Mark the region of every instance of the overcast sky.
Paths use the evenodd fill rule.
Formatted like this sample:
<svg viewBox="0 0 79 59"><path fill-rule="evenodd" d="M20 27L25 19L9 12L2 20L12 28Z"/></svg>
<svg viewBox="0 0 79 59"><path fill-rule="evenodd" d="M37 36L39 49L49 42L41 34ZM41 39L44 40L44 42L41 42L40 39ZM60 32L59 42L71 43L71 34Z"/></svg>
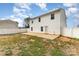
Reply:
<svg viewBox="0 0 79 59"><path fill-rule="evenodd" d="M65 10L67 18L67 23L68 27L73 27L73 25L79 23L78 18L79 20L79 7L78 6L79 4L77 4L73 3L75 4L66 3L68 4L64 3L31 3L33 4L29 3L30 4L24 3L15 3L17 4L11 3L0 3L0 18L1 20L8 19L9 19L19 22L19 26L23 26L23 19L29 16L33 17L36 16L40 15L40 14L48 12L50 10L58 8L63 8Z"/></svg>

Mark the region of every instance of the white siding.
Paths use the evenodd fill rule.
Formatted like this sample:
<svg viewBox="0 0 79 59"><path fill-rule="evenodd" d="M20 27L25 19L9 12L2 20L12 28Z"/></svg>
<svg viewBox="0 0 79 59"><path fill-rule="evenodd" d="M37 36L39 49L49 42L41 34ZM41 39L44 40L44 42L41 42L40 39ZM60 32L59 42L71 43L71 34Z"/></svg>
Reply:
<svg viewBox="0 0 79 59"><path fill-rule="evenodd" d="M64 22L65 23L65 21L61 21L62 22L62 24L60 24L60 20L63 20L64 19L65 20L65 14L64 14L64 10L61 11L56 11L56 12L54 12L47 14L40 17L41 20L41 22L38 21L39 20L39 18L33 19L33 20L30 20L30 28L29 28L29 31L31 31L31 27L33 27L33 31L31 32L50 33L50 34L60 34L60 27L62 27L65 26ZM53 13L55 17L54 17L54 19L51 20L51 14ZM40 29L42 25L44 27L44 31L43 32L41 32L41 29ZM45 32L45 26L48 26L48 31L47 32ZM61 17L62 15L63 17ZM32 21L33 21L33 24ZM60 25L63 25L63 26ZM64 24L64 25L63 24Z"/></svg>
<svg viewBox="0 0 79 59"><path fill-rule="evenodd" d="M21 33L27 32L27 30L25 29L0 29L0 35L3 34L10 34Z"/></svg>
<svg viewBox="0 0 79 59"><path fill-rule="evenodd" d="M18 28L18 24L15 22L8 22L10 21L7 22L3 21L5 22L0 22L0 29L4 28L5 29L14 28Z"/></svg>
<svg viewBox="0 0 79 59"><path fill-rule="evenodd" d="M55 17L55 19L51 20L51 13L49 14L44 15L39 18L41 18L41 22L37 21L40 19L38 18L31 20L30 21L30 27L34 27L33 28L33 31L32 32L47 33L52 34L58 34L69 37L75 38L79 38L79 28L67 28L66 19L65 11L63 10L59 10L61 11L51 12L54 13ZM44 27L44 31L42 32L41 31L40 27L41 28L42 25ZM48 26L48 31L46 32L45 31L45 26ZM31 33L31 31L29 27L28 31L30 31ZM32 23L33 20L33 25Z"/></svg>

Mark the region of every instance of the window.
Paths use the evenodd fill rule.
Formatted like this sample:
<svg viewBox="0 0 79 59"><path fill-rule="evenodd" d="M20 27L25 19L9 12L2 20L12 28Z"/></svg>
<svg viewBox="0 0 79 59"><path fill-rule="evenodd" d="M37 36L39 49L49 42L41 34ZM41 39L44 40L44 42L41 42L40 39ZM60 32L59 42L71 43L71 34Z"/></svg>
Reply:
<svg viewBox="0 0 79 59"><path fill-rule="evenodd" d="M51 14L51 20L54 19L54 14Z"/></svg>
<svg viewBox="0 0 79 59"><path fill-rule="evenodd" d="M31 31L33 31L33 27L31 27Z"/></svg>
<svg viewBox="0 0 79 59"><path fill-rule="evenodd" d="M39 16L39 18L39 23L41 20Z"/></svg>
<svg viewBox="0 0 79 59"><path fill-rule="evenodd" d="M41 26L41 31L43 31L43 26Z"/></svg>
<svg viewBox="0 0 79 59"><path fill-rule="evenodd" d="M33 21L32 22L33 24Z"/></svg>

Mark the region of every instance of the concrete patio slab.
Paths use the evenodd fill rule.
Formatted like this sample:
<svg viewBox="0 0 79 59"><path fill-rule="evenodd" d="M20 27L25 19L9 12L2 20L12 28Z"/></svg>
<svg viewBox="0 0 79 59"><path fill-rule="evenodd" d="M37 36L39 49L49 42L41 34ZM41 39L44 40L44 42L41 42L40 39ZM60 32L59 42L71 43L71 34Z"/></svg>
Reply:
<svg viewBox="0 0 79 59"><path fill-rule="evenodd" d="M39 33L30 32L26 33L21 33L23 34L35 36L44 38L48 39L52 39L51 40L56 38L60 36L58 35L56 35L44 33Z"/></svg>

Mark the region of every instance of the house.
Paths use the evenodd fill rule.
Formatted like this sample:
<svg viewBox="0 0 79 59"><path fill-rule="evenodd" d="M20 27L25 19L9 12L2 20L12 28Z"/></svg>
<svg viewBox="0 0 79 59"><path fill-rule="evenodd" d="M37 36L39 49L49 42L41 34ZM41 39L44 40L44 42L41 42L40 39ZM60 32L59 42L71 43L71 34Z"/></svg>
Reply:
<svg viewBox="0 0 79 59"><path fill-rule="evenodd" d="M28 31L31 32L43 33L56 34L61 34L62 32L62 28L63 28L67 26L66 23L66 17L64 9L60 8L59 9L53 10L39 16L37 16L33 18L32 18L28 20L30 21L26 22L29 26Z"/></svg>
<svg viewBox="0 0 79 59"><path fill-rule="evenodd" d="M18 23L14 21L10 20L0 20L0 29L11 29L18 28Z"/></svg>
<svg viewBox="0 0 79 59"><path fill-rule="evenodd" d="M0 20L0 35L7 34L5 35L9 34L13 34L26 32L26 29L25 28L21 29L19 29L18 24L16 21L8 20Z"/></svg>

